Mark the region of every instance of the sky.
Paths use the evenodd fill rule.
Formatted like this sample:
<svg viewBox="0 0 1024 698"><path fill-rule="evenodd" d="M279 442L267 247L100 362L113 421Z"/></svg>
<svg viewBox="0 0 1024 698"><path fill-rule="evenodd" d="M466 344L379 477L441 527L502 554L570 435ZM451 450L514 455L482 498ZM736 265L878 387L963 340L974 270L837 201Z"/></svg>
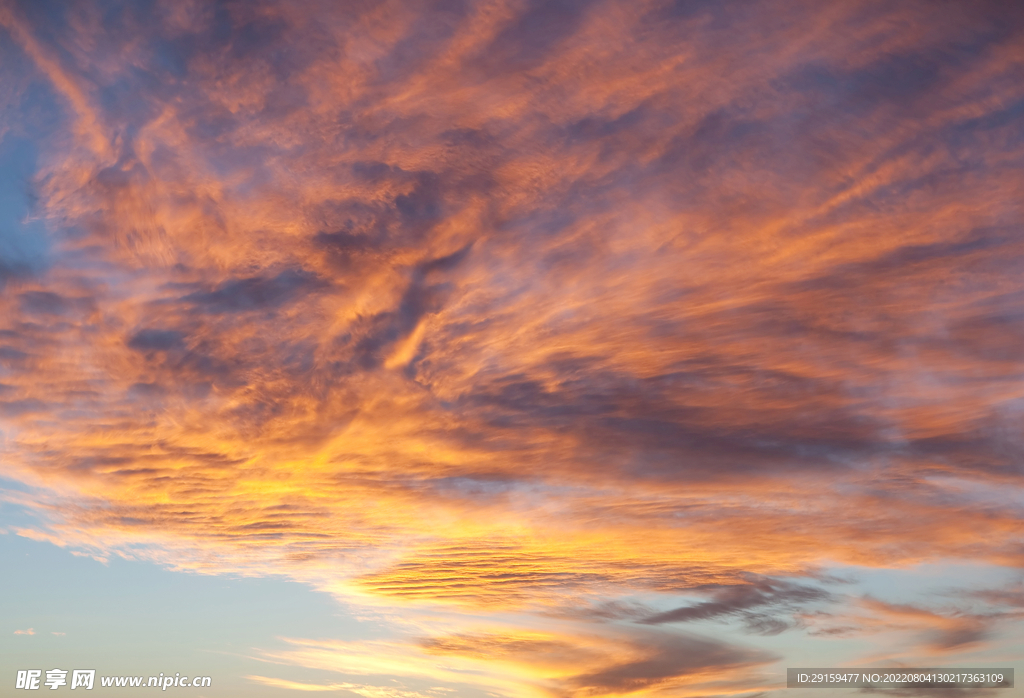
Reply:
<svg viewBox="0 0 1024 698"><path fill-rule="evenodd" d="M167 689L196 696L419 698L769 697L849 696L854 689L785 689L786 667L1016 667L1024 651L1024 4L993 0L392 0L108 1L0 0L0 560L0 680L10 689L20 669L95 669L98 675L207 674L211 687ZM952 698L1009 693L965 689L897 693Z"/></svg>

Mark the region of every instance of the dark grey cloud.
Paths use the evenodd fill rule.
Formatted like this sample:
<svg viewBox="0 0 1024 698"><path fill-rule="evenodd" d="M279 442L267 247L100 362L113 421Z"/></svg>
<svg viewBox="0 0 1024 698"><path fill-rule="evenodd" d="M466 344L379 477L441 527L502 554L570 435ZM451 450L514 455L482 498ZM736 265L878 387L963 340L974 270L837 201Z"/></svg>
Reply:
<svg viewBox="0 0 1024 698"><path fill-rule="evenodd" d="M955 650L979 643L990 638L993 633L990 624L982 619L975 619L965 618L963 624L959 626L931 633L929 637L930 645L936 649L946 651Z"/></svg>
<svg viewBox="0 0 1024 698"><path fill-rule="evenodd" d="M742 619L745 629L750 633L767 636L777 635L793 627L795 623L771 615L755 613L744 613Z"/></svg>
<svg viewBox="0 0 1024 698"><path fill-rule="evenodd" d="M667 0L651 14L659 21L701 18L707 15L716 15L737 4L731 0Z"/></svg>
<svg viewBox="0 0 1024 698"><path fill-rule="evenodd" d="M394 200L394 204L405 225L414 228L419 228L430 225L440 219L442 214L442 200L440 184L436 175L432 173L427 172L418 174L416 184L410 193L398 195Z"/></svg>
<svg viewBox="0 0 1024 698"><path fill-rule="evenodd" d="M494 73L527 70L542 64L561 41L569 38L576 32L584 18L587 10L598 4L592 0L530 0L525 9L513 22L497 35L473 62L473 67Z"/></svg>
<svg viewBox="0 0 1024 698"><path fill-rule="evenodd" d="M775 656L762 650L748 649L726 644L705 637L681 635L657 635L644 636L642 646L650 652L650 656L642 660L624 663L591 673L575 676L565 682L571 689L578 690L607 691L635 691L652 688L669 680L711 670L719 673L766 664L775 660Z"/></svg>
<svg viewBox="0 0 1024 698"><path fill-rule="evenodd" d="M790 626L784 621L761 612L747 613L754 609L774 607L783 610L805 604L832 599L831 593L822 589L780 580L762 579L749 584L729 586L713 593L713 600L679 608L649 616L641 621L646 624L658 624L717 619L740 615L750 630L762 634L776 634Z"/></svg>
<svg viewBox="0 0 1024 698"><path fill-rule="evenodd" d="M263 277L259 276L225 281L210 291L192 293L180 298L181 302L191 305L198 312L213 314L222 314L274 309L300 299L305 296L328 286L327 282L314 274L300 269L288 269L272 277Z"/></svg>
<svg viewBox="0 0 1024 698"><path fill-rule="evenodd" d="M425 315L438 312L443 307L452 289L451 284L444 278L446 274L455 270L469 254L470 245L451 254L438 258L425 260L414 267L410 273L410 280L395 309L370 316L362 321L357 341L350 340L353 364L362 369L373 369L382 364L388 349L401 339L409 335Z"/></svg>
<svg viewBox="0 0 1024 698"><path fill-rule="evenodd" d="M131 385L129 389L129 393L135 395L146 398L153 398L158 397L167 393L167 389L163 386L157 383L148 383L138 382Z"/></svg>
<svg viewBox="0 0 1024 698"><path fill-rule="evenodd" d="M612 600L581 608L574 608L563 610L557 615L575 619L603 622L621 620L638 620L653 615L654 611L648 605L634 602L627 602Z"/></svg>
<svg viewBox="0 0 1024 698"><path fill-rule="evenodd" d="M48 291L27 291L18 295L20 309L25 315L48 316L59 318L88 312L96 307L94 299L89 297L70 297Z"/></svg>
<svg viewBox="0 0 1024 698"><path fill-rule="evenodd" d="M1019 583L1002 588L974 590L959 589L954 591L954 595L972 597L998 607L1005 607L1024 610L1024 585Z"/></svg>
<svg viewBox="0 0 1024 698"><path fill-rule="evenodd" d="M376 249L374 243L369 236L351 233L348 229L331 232L321 232L316 234L313 239L316 245L338 255L350 255Z"/></svg>
<svg viewBox="0 0 1024 698"><path fill-rule="evenodd" d="M42 401L32 398L10 401L0 401L0 415L10 418L18 417L30 413L39 413L46 412L50 406Z"/></svg>
<svg viewBox="0 0 1024 698"><path fill-rule="evenodd" d="M29 354L14 347L8 346L0 346L0 362L10 365L15 365L23 361L29 357Z"/></svg>
<svg viewBox="0 0 1024 698"><path fill-rule="evenodd" d="M244 376L247 364L251 362L238 355L221 356L208 341L197 341L191 346L186 342L187 334L179 330L148 328L137 332L129 338L127 345L130 349L145 353L145 357L150 366L166 373L169 380L185 395L201 398L206 396L214 384L224 387L237 387L246 384ZM131 390L137 395L147 394L156 395L163 389L157 384L148 384L135 383Z"/></svg>
<svg viewBox="0 0 1024 698"><path fill-rule="evenodd" d="M557 382L513 375L479 378L472 391L459 397L452 407L482 422L491 436L523 429L543 429L576 435L609 460L627 458L631 477L725 477L764 468L841 467L845 458L882 452L890 448L879 435L884 426L877 418L846 406L842 400L794 418L786 406L805 400L830 402L830 396L844 397L844 386L759 367L721 364L710 358L706 362L698 359L671 372L642 379L600 368L599 357L556 358L553 374L564 378ZM736 395L734 406L709 409L701 404L711 395Z"/></svg>
<svg viewBox="0 0 1024 698"><path fill-rule="evenodd" d="M433 0L425 3L420 21L411 24L402 38L397 41L387 55L375 61L378 81L382 83L395 82L405 79L422 70L426 64L449 46L449 42L460 25L472 9L472 3L467 0Z"/></svg>
<svg viewBox="0 0 1024 698"><path fill-rule="evenodd" d="M167 351L173 349L179 349L184 347L185 333L175 330L149 328L140 330L129 339L127 344L130 348L142 351Z"/></svg>
<svg viewBox="0 0 1024 698"><path fill-rule="evenodd" d="M63 315L69 311L71 304L68 299L57 293L41 291L31 291L19 295L21 310L26 313L31 314Z"/></svg>
<svg viewBox="0 0 1024 698"><path fill-rule="evenodd" d="M450 212L448 200L467 184L465 174L428 171L410 171L378 161L359 161L351 165L352 177L366 186L395 188L401 192L384 201L370 201L363 199L347 199L331 202L322 207L321 216L336 222L335 229L313 235L312 242L345 260L360 254L373 264L379 264L397 251L419 246L430 230Z"/></svg>

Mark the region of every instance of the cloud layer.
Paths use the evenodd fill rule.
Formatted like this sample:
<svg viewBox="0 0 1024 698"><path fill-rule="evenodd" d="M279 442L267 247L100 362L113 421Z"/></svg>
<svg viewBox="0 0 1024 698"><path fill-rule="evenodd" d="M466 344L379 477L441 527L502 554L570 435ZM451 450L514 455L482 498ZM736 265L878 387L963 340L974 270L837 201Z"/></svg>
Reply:
<svg viewBox="0 0 1024 698"><path fill-rule="evenodd" d="M2 144L33 143L28 199L0 232L0 404L4 474L35 488L6 498L39 513L40 529L23 532L92 553L147 557L181 570L289 575L388 617L398 629L381 670L514 695L722 694L771 688L756 669L779 659L749 639L789 631L839 637L908 628L923 655L986 643L996 623L1013 624L1011 592L987 590L988 610L938 610L859 597L823 572L831 565L896 568L948 559L1021 567L1022 273L1024 14L993 2L813 2L370 0L356 3L13 3L0 7ZM299 640L282 661L346 672L346 688L369 646ZM475 666L469 681L445 662Z"/></svg>

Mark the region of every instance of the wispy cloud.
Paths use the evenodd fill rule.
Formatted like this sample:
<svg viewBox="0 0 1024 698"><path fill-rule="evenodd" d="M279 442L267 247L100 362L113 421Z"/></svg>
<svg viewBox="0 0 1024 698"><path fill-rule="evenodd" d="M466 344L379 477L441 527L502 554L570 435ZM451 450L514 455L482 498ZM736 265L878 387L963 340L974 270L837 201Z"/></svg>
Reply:
<svg viewBox="0 0 1024 698"><path fill-rule="evenodd" d="M764 579L745 584L727 586L714 592L712 596L713 600L677 608L648 616L641 621L647 624L660 624L715 619L734 616L741 616L750 628L765 634L777 634L791 626L786 621L762 611L790 608L811 602L829 600L831 595L821 588L799 585L783 581Z"/></svg>
<svg viewBox="0 0 1024 698"><path fill-rule="evenodd" d="M353 676L397 676L410 681L423 680L464 690L474 686L506 695L617 695L639 691L718 691L749 690L760 685L756 669L778 658L769 653L733 646L708 637L650 632L620 632L613 635L579 635L537 630L531 631L507 629L424 638L415 644L396 642L334 642L290 640L291 648L282 652L266 653L265 659ZM267 679L253 677L262 684Z"/></svg>
<svg viewBox="0 0 1024 698"><path fill-rule="evenodd" d="M397 688L390 686L378 686L354 683L310 684L253 675L246 678L260 684L288 690L309 691L315 692L344 690L366 698L436 698L440 695L444 695L447 691L442 689L429 690L422 692Z"/></svg>
<svg viewBox="0 0 1024 698"><path fill-rule="evenodd" d="M898 626L906 624L915 629L925 629L923 639L927 650L937 654L944 653L981 643L990 638L990 625L994 619L956 612L944 614L906 604L891 604L868 598L864 600L864 606L882 618L884 622Z"/></svg>

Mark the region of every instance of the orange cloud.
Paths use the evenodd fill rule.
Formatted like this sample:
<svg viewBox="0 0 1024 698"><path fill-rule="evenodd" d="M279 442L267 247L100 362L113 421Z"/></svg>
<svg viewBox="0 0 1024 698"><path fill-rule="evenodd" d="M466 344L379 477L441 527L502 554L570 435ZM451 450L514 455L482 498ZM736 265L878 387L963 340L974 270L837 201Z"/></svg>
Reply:
<svg viewBox="0 0 1024 698"><path fill-rule="evenodd" d="M33 192L53 245L38 272L11 274L0 244L0 408L3 472L32 491L5 495L43 522L16 532L104 560L118 553L200 573L287 574L393 623L397 638L382 645L298 640L273 660L357 675L392 673L518 695L720 694L764 689L767 652L689 634L688 623L756 636L799 630L825 605L845 602L822 571L835 564L899 568L944 558L1020 566L1020 282L1021 241L1020 17L991 3L954 3L939 14L927 3L846 3L500 2L243 5L215 14L200 2L127 9L117 27L84 2L52 28L32 7L0 10L0 25L67 108L61 141L42 145ZM958 651L984 635L985 623L876 601L862 604L879 628L911 623L932 651ZM318 684L255 676L265 686L387 695L373 681ZM482 616L503 619L500 630L480 630ZM393 695L430 695L418 683Z"/></svg>
<svg viewBox="0 0 1024 698"><path fill-rule="evenodd" d="M427 681L455 690L468 683L507 695L542 696L626 695L638 692L685 696L711 690L725 694L752 690L759 684L755 668L775 659L771 654L734 647L703 637L661 634L651 632L617 637L520 631L452 635L423 639L418 646L400 643L345 643L289 640L290 649L264 655L267 660L338 672L347 676L396 676L408 682ZM290 687L291 682L281 682L265 677L251 677L260 683ZM323 685L346 688L359 685L346 682ZM300 690L324 690L318 685L311 685ZM733 679L722 680L723 672L732 673Z"/></svg>

